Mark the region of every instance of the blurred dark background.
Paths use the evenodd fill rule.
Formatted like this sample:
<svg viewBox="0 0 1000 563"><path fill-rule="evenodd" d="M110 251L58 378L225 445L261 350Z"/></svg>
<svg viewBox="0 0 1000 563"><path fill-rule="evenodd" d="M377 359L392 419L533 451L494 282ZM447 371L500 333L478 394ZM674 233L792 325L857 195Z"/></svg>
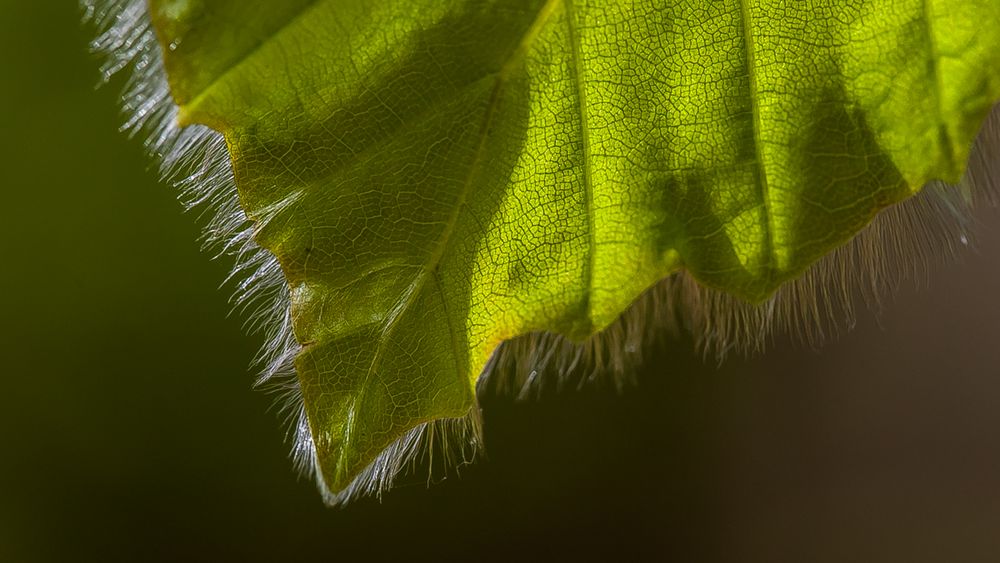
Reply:
<svg viewBox="0 0 1000 563"><path fill-rule="evenodd" d="M864 314L857 328L817 352L780 343L764 358L731 361L719 369L700 363L681 342L656 351L638 386L620 396L598 391L572 393L533 404L491 403L486 417L489 459L429 488L414 478L381 501L365 500L343 509L325 509L311 483L294 477L272 396L251 389L250 362L262 339L246 335L219 285L230 264L199 252L197 218L182 213L171 189L157 183L139 144L118 133L117 84L95 91L99 73L74 2L0 0L0 319L0 561L595 560L833 562L991 562L1000 559L1000 268L1000 211L983 209L979 251L933 273L927 286L894 294L879 322Z"/></svg>

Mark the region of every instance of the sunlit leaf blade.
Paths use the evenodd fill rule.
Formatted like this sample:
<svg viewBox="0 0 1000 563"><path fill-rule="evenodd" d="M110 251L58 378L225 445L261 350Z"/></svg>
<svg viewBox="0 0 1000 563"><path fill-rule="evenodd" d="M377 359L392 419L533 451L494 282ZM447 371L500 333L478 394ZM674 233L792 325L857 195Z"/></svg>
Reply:
<svg viewBox="0 0 1000 563"><path fill-rule="evenodd" d="M296 363L323 477L332 491L341 490L384 448L420 422L463 415L474 405L474 382L499 341L543 329L581 339L606 326L647 287L682 267L706 285L758 302L856 233L882 208L914 194L930 178L958 181L980 122L1000 94L1000 0L767 1L761 0L336 0L249 2L230 0L150 0L150 5L182 123L206 123L226 136L243 207L259 223L258 242L278 257L291 289L294 331L303 348Z"/></svg>

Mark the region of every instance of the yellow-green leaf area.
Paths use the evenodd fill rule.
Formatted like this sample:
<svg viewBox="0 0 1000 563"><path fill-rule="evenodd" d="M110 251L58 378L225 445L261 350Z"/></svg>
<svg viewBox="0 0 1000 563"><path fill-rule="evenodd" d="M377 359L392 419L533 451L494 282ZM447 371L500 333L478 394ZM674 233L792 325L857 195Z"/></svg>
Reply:
<svg viewBox="0 0 1000 563"><path fill-rule="evenodd" d="M765 0L321 0L299 3L151 0L182 122L208 124L226 135L243 207L261 225L257 240L278 257L291 289L294 331L303 348L296 363L325 482L335 492L348 484L380 451L420 422L464 415L474 403L474 382L499 341L528 332L547 329L581 339L610 324L645 288L682 267L710 286L758 302L863 228L880 209L909 197L931 179L958 181L980 122L1000 94L1000 0L769 1Z"/></svg>

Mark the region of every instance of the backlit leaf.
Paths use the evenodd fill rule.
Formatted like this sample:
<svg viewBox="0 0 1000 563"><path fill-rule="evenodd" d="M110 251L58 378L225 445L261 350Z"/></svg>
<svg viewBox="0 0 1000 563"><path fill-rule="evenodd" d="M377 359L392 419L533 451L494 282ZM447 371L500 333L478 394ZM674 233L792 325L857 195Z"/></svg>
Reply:
<svg viewBox="0 0 1000 563"><path fill-rule="evenodd" d="M544 329L581 340L611 323L642 291L682 268L703 284L757 302L861 230L879 210L913 195L930 179L959 180L979 124L1000 94L1000 0L308 0L257 2L234 0L150 0L149 6L182 124L205 124L225 134L242 207L257 224L256 241L276 256L289 283L294 334L303 347L295 363L323 478L333 492L344 488L388 446L420 422L465 415L474 405L474 382L500 341Z"/></svg>

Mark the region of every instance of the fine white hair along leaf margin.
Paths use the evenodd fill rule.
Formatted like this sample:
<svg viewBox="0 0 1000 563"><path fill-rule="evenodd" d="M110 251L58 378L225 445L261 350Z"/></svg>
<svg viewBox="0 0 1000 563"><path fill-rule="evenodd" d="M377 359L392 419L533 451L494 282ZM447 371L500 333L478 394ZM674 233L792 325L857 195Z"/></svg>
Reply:
<svg viewBox="0 0 1000 563"><path fill-rule="evenodd" d="M646 347L666 334L686 333L705 354L720 359L730 352L758 352L777 334L786 334L814 346L843 326L853 326L857 300L869 309L879 309L880 299L906 279L926 276L932 263L948 259L970 243L974 219L969 209L980 202L996 206L1000 161L1000 105L983 124L960 186L931 182L918 195L882 211L859 235L815 264L799 278L785 284L763 304L747 304L727 294L700 285L683 271L672 275L648 290L609 327L582 344L548 333L529 334L501 344L479 378L478 393L508 394L522 399L537 396L545 387L578 387L600 379L618 388L630 381ZM281 411L288 421L293 461L298 470L312 477L328 505L341 504L361 495L379 495L424 455L441 455L430 471L439 466L446 472L469 462L482 449L480 410L477 404L466 417L420 424L387 448L343 491L329 491L322 478L293 363L300 348L292 331L288 287L276 257L256 244L253 234L290 202L282 202L252 224L240 208L228 150L221 134L202 125L177 127L177 108L171 97L162 58L145 0L80 0L86 18L99 32L91 47L105 58L101 70L105 80L122 71L127 76L121 104L125 119L122 130L142 140L149 155L156 161L162 180L178 188L180 201L204 219L204 245L218 255L234 255L234 267L227 280L235 286L233 301L247 316L250 328L264 331L267 340L256 360L263 366L256 384L278 392Z"/></svg>
<svg viewBox="0 0 1000 563"><path fill-rule="evenodd" d="M146 0L81 0L84 18L99 31L91 44L92 50L104 57L101 69L105 82L120 71L126 73L125 87L121 95L121 105L125 118L122 130L131 136L141 138L147 152L156 161L161 179L179 189L179 198L187 209L197 211L204 222L203 244L217 255L234 256L234 266L226 281L236 286L232 300L246 315L249 329L265 331L266 341L255 362L263 366L256 383L278 391L282 414L288 419L293 461L298 469L313 476L318 476L317 458L293 365L299 347L292 333L288 289L276 257L254 243L253 234L267 219L266 215L255 227L240 207L230 157L222 134L201 125L177 127L178 109L171 96L160 50L150 19ZM325 498L333 495L316 479Z"/></svg>

